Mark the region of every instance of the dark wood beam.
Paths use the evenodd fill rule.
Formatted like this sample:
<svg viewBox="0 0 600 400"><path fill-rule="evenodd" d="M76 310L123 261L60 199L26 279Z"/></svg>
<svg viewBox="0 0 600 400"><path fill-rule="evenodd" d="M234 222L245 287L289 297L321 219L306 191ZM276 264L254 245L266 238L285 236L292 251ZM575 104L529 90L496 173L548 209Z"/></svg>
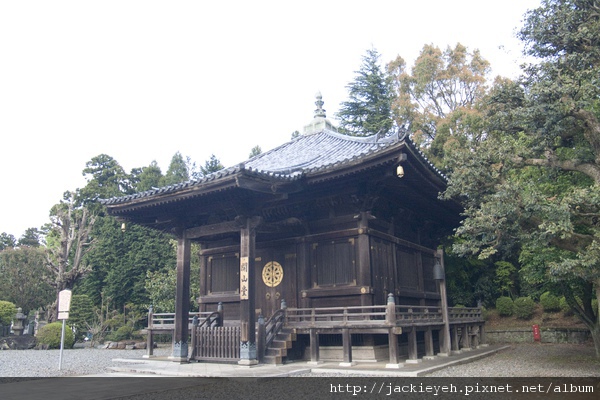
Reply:
<svg viewBox="0 0 600 400"><path fill-rule="evenodd" d="M212 236L229 233L239 232L242 227L242 221L236 220L231 221L223 222L215 224L206 225L190 228L186 230L186 235L188 239L196 239L204 237Z"/></svg>
<svg viewBox="0 0 600 400"><path fill-rule="evenodd" d="M189 320L189 302L190 280L190 264L191 244L184 234L178 237L177 254L176 299L172 354L172 360L180 362L187 362L188 350Z"/></svg>
<svg viewBox="0 0 600 400"><path fill-rule="evenodd" d="M255 255L256 227L263 218L258 217L244 219L245 224L240 231L240 314L241 331L240 358L239 364L248 366L253 365L258 363L257 354L257 347L255 329L255 303L256 292L255 285Z"/></svg>

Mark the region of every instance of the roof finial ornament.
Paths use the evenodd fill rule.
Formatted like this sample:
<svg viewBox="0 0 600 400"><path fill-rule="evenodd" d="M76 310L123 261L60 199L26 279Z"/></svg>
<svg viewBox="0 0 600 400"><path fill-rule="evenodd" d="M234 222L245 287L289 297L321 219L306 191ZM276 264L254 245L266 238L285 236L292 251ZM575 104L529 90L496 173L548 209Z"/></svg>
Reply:
<svg viewBox="0 0 600 400"><path fill-rule="evenodd" d="M315 111L315 118L326 118L326 112L323 108L324 103L322 99L322 95L320 91L316 93L316 99L315 106L316 104L317 108Z"/></svg>

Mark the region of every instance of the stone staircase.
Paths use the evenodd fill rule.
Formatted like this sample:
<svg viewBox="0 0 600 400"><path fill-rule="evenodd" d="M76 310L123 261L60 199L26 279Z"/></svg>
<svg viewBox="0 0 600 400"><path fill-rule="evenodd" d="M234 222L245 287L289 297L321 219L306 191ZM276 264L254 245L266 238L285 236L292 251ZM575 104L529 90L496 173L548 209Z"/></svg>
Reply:
<svg viewBox="0 0 600 400"><path fill-rule="evenodd" d="M283 328L275 337L272 342L265 351L265 355L263 361L266 364L279 365L284 364L287 359L288 349L292 349L292 344L296 339L296 334L293 329Z"/></svg>

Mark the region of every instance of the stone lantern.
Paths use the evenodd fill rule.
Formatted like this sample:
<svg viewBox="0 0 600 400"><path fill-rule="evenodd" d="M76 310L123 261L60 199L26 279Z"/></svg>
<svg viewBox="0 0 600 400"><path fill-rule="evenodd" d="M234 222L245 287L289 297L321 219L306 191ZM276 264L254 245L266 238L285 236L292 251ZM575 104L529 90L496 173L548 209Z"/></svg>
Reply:
<svg viewBox="0 0 600 400"><path fill-rule="evenodd" d="M14 335L19 336L23 335L24 327L24 321L26 320L27 316L22 313L22 308L19 307L15 316L14 324L13 325L13 329Z"/></svg>

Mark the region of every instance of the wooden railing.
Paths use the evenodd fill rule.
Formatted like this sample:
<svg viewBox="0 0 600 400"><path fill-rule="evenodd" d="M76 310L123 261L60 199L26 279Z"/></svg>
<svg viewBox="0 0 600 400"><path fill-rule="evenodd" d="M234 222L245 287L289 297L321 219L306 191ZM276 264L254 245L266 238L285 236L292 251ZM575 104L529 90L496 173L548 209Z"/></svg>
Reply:
<svg viewBox="0 0 600 400"><path fill-rule="evenodd" d="M258 331L258 352L262 355L283 327L311 331L318 329L332 330L332 332L358 329L362 331L388 329L392 332L396 327L403 328L434 326L440 327L444 322L442 308L435 306L418 306L398 305L390 298L387 305L336 307L310 308L288 308L283 305L265 322L259 321ZM234 360L240 358L240 326L224 327L222 304L216 312L193 312L188 315L192 336L192 354L190 358L198 360ZM480 308L460 308L448 308L449 325L480 324L484 322ZM154 313L150 310L148 318L149 343L151 343L151 332L174 330L175 313ZM149 350L150 356L153 350Z"/></svg>
<svg viewBox="0 0 600 400"><path fill-rule="evenodd" d="M449 319L451 323L471 322L478 321L482 321L483 317L481 308L475 308L458 307L454 308L449 308Z"/></svg>
<svg viewBox="0 0 600 400"><path fill-rule="evenodd" d="M374 324L381 325L385 324L386 314L386 306L354 306L352 307L335 307L313 308L288 308L286 311L286 325L293 326L316 326L321 325L341 327L342 326L355 325Z"/></svg>
<svg viewBox="0 0 600 400"><path fill-rule="evenodd" d="M396 313L396 325L424 325L439 324L443 323L443 315L440 307L418 306L404 306L400 305L395 307Z"/></svg>
<svg viewBox="0 0 600 400"><path fill-rule="evenodd" d="M281 330L284 326L285 320L286 309L278 309L265 323L265 334L264 332L265 340L265 348L268 348L271 344L276 336Z"/></svg>
<svg viewBox="0 0 600 400"><path fill-rule="evenodd" d="M151 311L149 311L148 316L148 328L155 330L172 330L174 327L175 313L154 313ZM189 327L191 327L195 317L202 321L212 314L211 312L190 312L188 319Z"/></svg>
<svg viewBox="0 0 600 400"><path fill-rule="evenodd" d="M425 306L407 306L401 305L392 307L378 305L376 306L334 307L320 308L287 308L286 313L286 325L297 328L316 327L335 327L339 328L347 326L379 327L384 326L423 326L444 324L443 315L441 307ZM483 321L481 310L477 308L449 308L449 323L453 324Z"/></svg>

